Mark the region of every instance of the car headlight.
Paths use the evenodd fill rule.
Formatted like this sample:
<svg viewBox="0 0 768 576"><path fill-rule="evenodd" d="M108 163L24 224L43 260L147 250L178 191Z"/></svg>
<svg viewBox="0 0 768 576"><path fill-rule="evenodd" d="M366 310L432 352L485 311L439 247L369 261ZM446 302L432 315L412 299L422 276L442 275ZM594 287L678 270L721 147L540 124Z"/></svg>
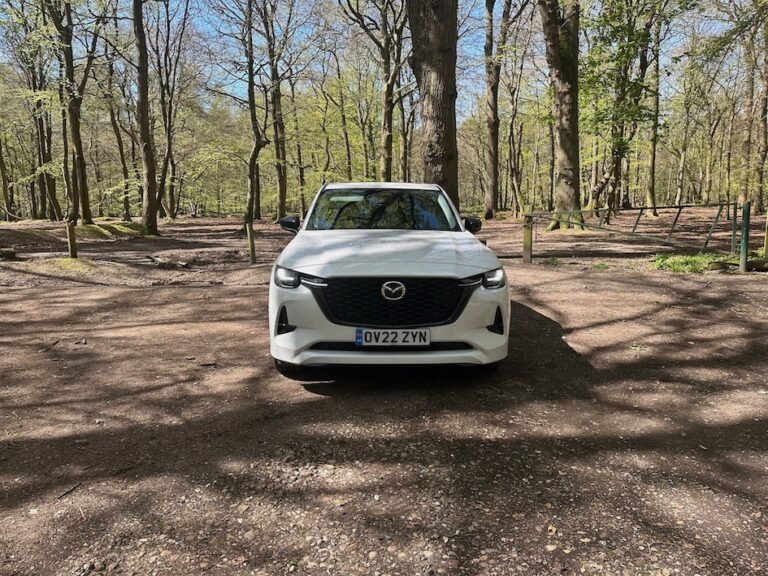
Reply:
<svg viewBox="0 0 768 576"><path fill-rule="evenodd" d="M274 275L274 283L281 288L294 289L302 284L311 289L323 288L327 287L327 281L322 278L297 272L293 270L276 265Z"/></svg>
<svg viewBox="0 0 768 576"><path fill-rule="evenodd" d="M274 280L276 285L282 288L286 288L290 289L297 288L301 283L301 277L299 273L295 271L282 267L276 265L274 276Z"/></svg>
<svg viewBox="0 0 768 576"><path fill-rule="evenodd" d="M506 276L503 268L500 268L484 273L482 277L482 283L485 288L491 289L504 287L506 284Z"/></svg>

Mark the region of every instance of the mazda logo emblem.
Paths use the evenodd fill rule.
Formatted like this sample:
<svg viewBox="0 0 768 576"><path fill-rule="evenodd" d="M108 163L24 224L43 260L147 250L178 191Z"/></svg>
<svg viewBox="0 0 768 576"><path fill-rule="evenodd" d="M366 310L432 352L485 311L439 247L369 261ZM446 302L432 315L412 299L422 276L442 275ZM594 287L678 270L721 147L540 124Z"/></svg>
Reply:
<svg viewBox="0 0 768 576"><path fill-rule="evenodd" d="M388 281L383 284L381 288L381 293L383 298L390 301L398 301L405 297L406 291L406 287L402 282L396 281Z"/></svg>

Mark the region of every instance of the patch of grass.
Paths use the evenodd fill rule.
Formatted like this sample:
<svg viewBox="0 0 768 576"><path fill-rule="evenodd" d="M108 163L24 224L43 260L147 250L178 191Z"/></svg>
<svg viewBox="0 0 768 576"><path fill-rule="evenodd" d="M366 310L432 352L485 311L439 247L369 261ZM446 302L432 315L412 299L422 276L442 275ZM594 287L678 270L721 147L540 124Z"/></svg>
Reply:
<svg viewBox="0 0 768 576"><path fill-rule="evenodd" d="M593 268L599 270L605 270L609 269L609 265L603 262L599 262L595 264L594 263Z"/></svg>
<svg viewBox="0 0 768 576"><path fill-rule="evenodd" d="M96 268L95 264L89 260L80 258L76 259L68 258L55 258L53 259L44 260L40 262L44 267L56 269L56 270L78 274L88 273L92 271Z"/></svg>
<svg viewBox="0 0 768 576"><path fill-rule="evenodd" d="M77 238L82 239L111 239L117 236L140 236L144 235L144 230L142 225L137 223L121 222L117 223L107 223L84 225L80 225L75 228Z"/></svg>
<svg viewBox="0 0 768 576"><path fill-rule="evenodd" d="M709 269L710 263L728 261L728 257L722 255L707 253L701 253L696 255L685 255L657 254L655 257L654 268L658 270L666 270L678 273L702 273Z"/></svg>
<svg viewBox="0 0 768 576"><path fill-rule="evenodd" d="M141 236L145 233L142 225L137 223L121 222L122 223L106 224L101 224L100 227L106 230L115 236Z"/></svg>
<svg viewBox="0 0 768 576"><path fill-rule="evenodd" d="M87 259L74 259L63 257L58 258L39 259L9 263L9 268L23 272L34 272L46 274L61 275L70 277L77 276L89 275L98 271L98 267L96 263Z"/></svg>
<svg viewBox="0 0 768 576"><path fill-rule="evenodd" d="M113 237L113 235L110 231L106 229L106 226L101 226L94 224L83 224L75 227L76 237L84 239L108 239Z"/></svg>
<svg viewBox="0 0 768 576"><path fill-rule="evenodd" d="M561 263L558 258L554 257L550 257L542 261L542 265L548 266L555 267L560 265Z"/></svg>

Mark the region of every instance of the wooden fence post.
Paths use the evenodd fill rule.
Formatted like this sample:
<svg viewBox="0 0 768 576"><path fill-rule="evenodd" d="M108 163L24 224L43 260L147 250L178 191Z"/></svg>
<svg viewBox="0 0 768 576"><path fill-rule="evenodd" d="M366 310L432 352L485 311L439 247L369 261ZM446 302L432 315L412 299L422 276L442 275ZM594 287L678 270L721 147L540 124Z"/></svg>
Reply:
<svg viewBox="0 0 768 576"><path fill-rule="evenodd" d="M68 221L66 223L67 241L68 245L69 257L74 259L78 258L77 249L76 239L75 226L74 222Z"/></svg>
<svg viewBox="0 0 768 576"><path fill-rule="evenodd" d="M750 208L751 210L751 204L749 200L743 203L742 222L742 230L740 252L739 272L743 273L747 273L747 265L749 246Z"/></svg>
<svg viewBox="0 0 768 576"><path fill-rule="evenodd" d="M255 264L256 262L255 242L254 237L254 232L252 222L246 222L245 225L248 244L249 256L249 260L251 264Z"/></svg>
<svg viewBox="0 0 768 576"><path fill-rule="evenodd" d="M528 264L532 263L533 230L533 225L532 206L527 204L524 208L523 241L523 252L522 257L523 263Z"/></svg>

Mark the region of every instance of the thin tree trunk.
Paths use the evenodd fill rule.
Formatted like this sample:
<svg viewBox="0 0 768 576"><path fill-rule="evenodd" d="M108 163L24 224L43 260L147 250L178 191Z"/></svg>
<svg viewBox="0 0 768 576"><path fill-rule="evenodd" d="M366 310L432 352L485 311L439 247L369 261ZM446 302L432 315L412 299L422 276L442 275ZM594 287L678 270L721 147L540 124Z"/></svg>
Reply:
<svg viewBox="0 0 768 576"><path fill-rule="evenodd" d="M650 141L649 164L649 171L646 192L646 204L651 208L653 216L659 216L656 207L657 152L659 138L660 114L660 56L661 34L661 18L658 18L654 28L653 50L654 60L654 70L651 89L652 97L652 111Z"/></svg>
<svg viewBox="0 0 768 576"><path fill-rule="evenodd" d="M248 169L249 185L247 199L247 206L244 221L246 227L252 228L253 218L261 219L260 177L258 160L261 150L266 144L266 138L259 122L255 88L256 78L256 69L253 34L253 0L246 0L243 43L246 55L248 84L247 92L248 96L249 116L253 142L249 158ZM255 263L255 249L252 244L252 233L249 237L249 249L252 263Z"/></svg>
<svg viewBox="0 0 768 576"><path fill-rule="evenodd" d="M339 98L338 107L340 114L340 120L345 148L346 172L347 180L352 181L353 177L352 156L346 111L346 102L344 90L345 87L342 78L338 56L335 51L333 54L335 60L337 77L339 90Z"/></svg>
<svg viewBox="0 0 768 576"><path fill-rule="evenodd" d="M174 156L170 155L170 173L168 183L168 208L169 216L173 221L176 217L178 211L176 195L176 185L177 165Z"/></svg>
<svg viewBox="0 0 768 576"><path fill-rule="evenodd" d="M726 188L727 200L730 202L733 198L733 152L734 136L733 131L735 122L737 106L735 99L732 105L732 111L730 117L726 158Z"/></svg>
<svg viewBox="0 0 768 576"><path fill-rule="evenodd" d="M550 161L549 168L549 186L546 210L550 212L554 210L554 202L557 172L556 163L556 158L557 154L556 149L556 141L554 125L550 123L549 128Z"/></svg>
<svg viewBox="0 0 768 576"><path fill-rule="evenodd" d="M157 169L154 145L152 135L149 102L149 68L147 44L143 16L143 0L133 0L132 7L134 35L136 47L138 64L137 69L137 83L138 87L136 109L136 116L139 127L143 172L143 185L142 220L146 233L154 235L158 234L157 214L158 210L157 183Z"/></svg>
<svg viewBox="0 0 768 576"><path fill-rule="evenodd" d="M290 81L291 103L293 107L293 127L295 143L295 148L299 185L300 216L303 220L306 205L305 194L306 183L301 140L301 133L298 115L299 113L295 93L295 81ZM328 101L326 98L326 111L325 115L327 116ZM330 147L329 141L326 147ZM330 166L330 158L328 163Z"/></svg>
<svg viewBox="0 0 768 576"><path fill-rule="evenodd" d="M275 166L277 178L278 190L278 196L277 215L278 219L286 216L287 188L287 184L285 128L284 119L282 109L282 97L281 80L277 68L273 66L271 72L271 78L273 84L271 102L271 108L273 124L273 133L275 152Z"/></svg>
<svg viewBox="0 0 768 576"><path fill-rule="evenodd" d="M765 209L764 203L765 185L765 166L768 155L768 20L763 27L763 85L760 98L760 103L758 119L758 147L757 172L758 182L754 197L755 213L762 214Z"/></svg>
<svg viewBox="0 0 768 576"><path fill-rule="evenodd" d="M67 197L69 201L68 221L75 223L79 216L79 194L75 188L76 184L73 180L69 163L70 153L68 137L68 131L67 110L64 91L64 65L61 55L59 55L59 74L58 91L61 119L62 159L64 181Z"/></svg>
<svg viewBox="0 0 768 576"><path fill-rule="evenodd" d="M11 221L15 219L13 205L10 190L8 173L3 150L3 142L0 138L0 189L2 190L3 204L5 212L5 221Z"/></svg>
<svg viewBox="0 0 768 576"><path fill-rule="evenodd" d="M392 76L391 65L388 61L382 70L385 83L382 93L382 115L380 149L380 165L379 170L380 180L384 182L388 182L392 180L393 149L393 127L394 109L395 105L394 100L394 82L390 77Z"/></svg>
<svg viewBox="0 0 768 576"><path fill-rule="evenodd" d="M621 209L628 209L632 207L631 203L630 194L631 180L630 182L631 174L631 156L627 154L624 161L625 162L621 188L622 192L621 201Z"/></svg>
<svg viewBox="0 0 768 576"><path fill-rule="evenodd" d="M397 101L398 111L400 116L399 129L400 146L399 163L400 180L403 182L409 182L408 167L409 161L409 144L408 119L405 110L404 96L401 94Z"/></svg>
<svg viewBox="0 0 768 576"><path fill-rule="evenodd" d="M501 72L502 59L507 46L507 39L511 19L517 19L522 12L526 2L520 7L517 16L511 17L512 0L504 0L499 28L498 38L494 40L494 11L496 0L486 0L484 57L485 55L486 105L486 122L487 138L486 159L486 179L488 185L485 198L485 219L493 219L499 207L499 131L500 127L498 95Z"/></svg>
<svg viewBox="0 0 768 576"><path fill-rule="evenodd" d="M123 197L122 201L123 211L123 221L131 221L130 208L130 175L121 133L114 106L114 102L110 99L110 107L109 109L110 121L117 146L118 154L120 160L121 172L123 180Z"/></svg>
<svg viewBox="0 0 768 576"><path fill-rule="evenodd" d="M745 113L745 123L743 132L739 202L743 203L751 197L752 155L752 133L755 117L754 97L755 87L755 78L756 60L754 46L754 40L750 36L745 43L744 50L745 50L746 70L747 79L746 86Z"/></svg>

